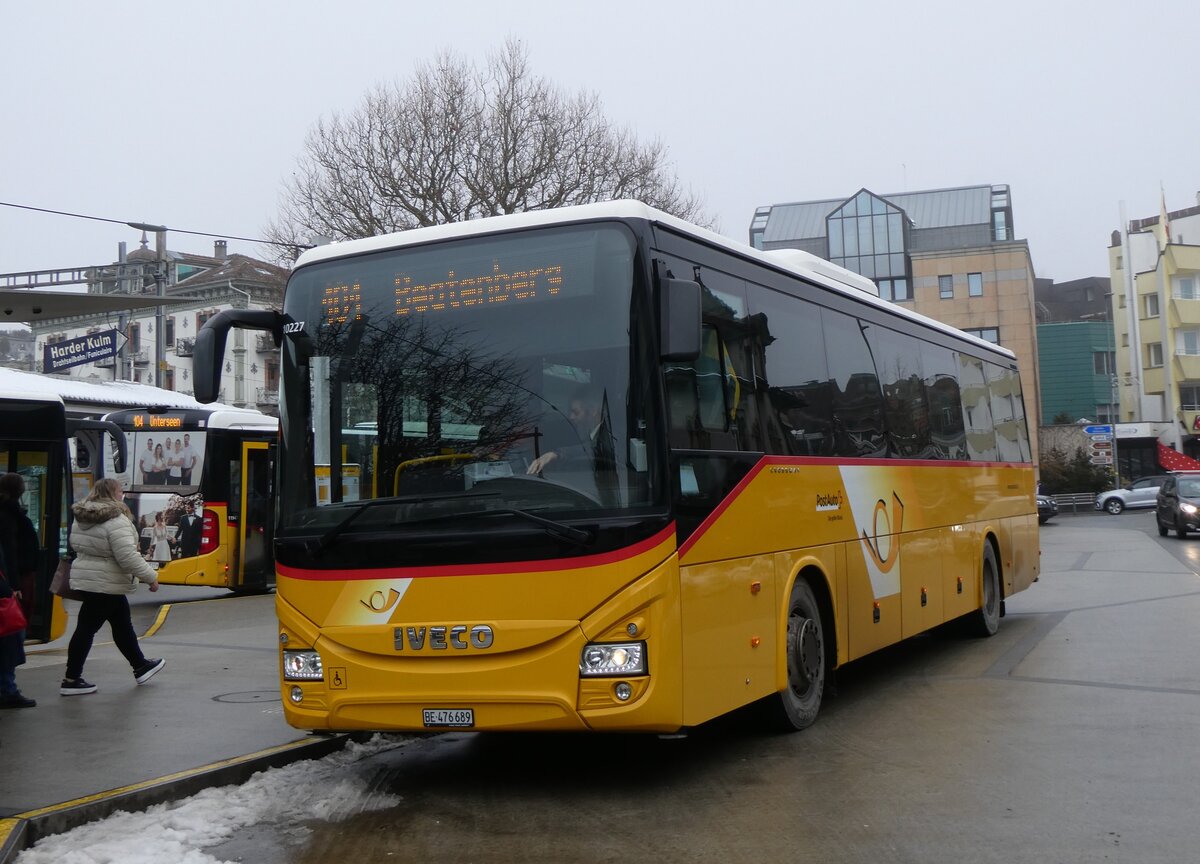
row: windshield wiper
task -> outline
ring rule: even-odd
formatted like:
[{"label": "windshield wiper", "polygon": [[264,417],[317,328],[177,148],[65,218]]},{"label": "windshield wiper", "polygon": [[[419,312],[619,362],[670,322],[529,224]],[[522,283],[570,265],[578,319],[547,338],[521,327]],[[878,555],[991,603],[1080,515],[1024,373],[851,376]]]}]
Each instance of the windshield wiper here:
[{"label": "windshield wiper", "polygon": [[363,502],[318,538],[305,544],[306,551],[318,558],[362,513],[379,506],[446,500],[458,498],[473,498],[496,497],[499,493],[491,492],[454,492],[439,494],[421,494],[370,499]]},{"label": "windshield wiper", "polygon": [[552,535],[581,546],[590,546],[595,541],[591,533],[558,521],[539,516],[527,510],[506,507],[440,515],[407,523],[408,525],[456,519],[469,519],[494,515],[512,515],[538,525]]}]

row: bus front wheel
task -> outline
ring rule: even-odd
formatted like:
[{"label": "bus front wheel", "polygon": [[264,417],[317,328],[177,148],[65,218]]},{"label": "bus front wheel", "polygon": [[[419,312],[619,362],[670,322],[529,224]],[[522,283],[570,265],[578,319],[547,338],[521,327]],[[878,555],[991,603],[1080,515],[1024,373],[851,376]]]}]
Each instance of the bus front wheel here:
[{"label": "bus front wheel", "polygon": [[812,588],[804,579],[798,579],[792,589],[788,610],[786,638],[787,687],[775,696],[777,725],[785,731],[799,731],[815,723],[822,700],[826,677],[825,636],[820,607]]}]

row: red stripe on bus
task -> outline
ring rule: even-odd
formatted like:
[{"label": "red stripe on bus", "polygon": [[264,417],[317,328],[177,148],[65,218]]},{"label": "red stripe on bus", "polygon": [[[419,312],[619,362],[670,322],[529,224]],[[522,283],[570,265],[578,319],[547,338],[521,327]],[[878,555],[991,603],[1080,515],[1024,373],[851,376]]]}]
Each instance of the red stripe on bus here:
[{"label": "red stripe on bus", "polygon": [[673,522],[654,536],[628,547],[609,552],[575,558],[469,565],[447,565],[427,567],[409,567],[345,570],[319,570],[292,567],[276,562],[276,569],[279,575],[290,578],[314,581],[339,581],[485,575],[500,575],[528,572],[544,572],[554,570],[574,570],[617,563],[643,554],[673,538],[676,529]]},{"label": "red stripe on bus", "polygon": [[887,467],[892,466],[917,467],[956,467],[1011,468],[1015,469],[1032,468],[1032,462],[985,461],[903,458],[859,457],[784,456],[780,455],[763,456],[762,462],[771,465],[841,465],[854,466],[859,465]]},{"label": "red stripe on bus", "polygon": [[765,457],[759,460],[702,522],[692,534],[681,546],[679,550],[680,560],[692,548],[699,539],[720,517],[725,511],[765,466],[771,462],[770,457]]}]

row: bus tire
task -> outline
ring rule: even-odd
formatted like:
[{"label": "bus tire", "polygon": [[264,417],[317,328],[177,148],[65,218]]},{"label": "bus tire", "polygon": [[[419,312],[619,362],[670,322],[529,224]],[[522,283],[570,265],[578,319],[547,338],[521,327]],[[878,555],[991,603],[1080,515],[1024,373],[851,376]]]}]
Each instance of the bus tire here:
[{"label": "bus tire", "polygon": [[980,608],[969,617],[971,633],[979,637],[991,637],[998,631],[1002,600],[1001,591],[1000,574],[993,547],[989,541],[984,543],[981,571],[982,604]]},{"label": "bus tire", "polygon": [[771,699],[775,727],[786,732],[803,730],[815,722],[822,702],[827,672],[825,632],[820,605],[809,583],[800,577],[794,584],[789,601],[786,634],[787,687]]}]

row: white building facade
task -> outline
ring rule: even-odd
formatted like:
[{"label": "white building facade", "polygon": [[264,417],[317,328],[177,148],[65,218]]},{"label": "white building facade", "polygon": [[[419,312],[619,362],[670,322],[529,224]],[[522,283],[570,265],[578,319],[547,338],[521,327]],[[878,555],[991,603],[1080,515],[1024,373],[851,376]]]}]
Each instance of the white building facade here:
[{"label": "white building facade", "polygon": [[[210,317],[229,308],[280,309],[288,270],[240,254],[226,255],[224,241],[217,241],[213,257],[168,252],[161,256],[144,246],[109,268],[98,269],[87,290],[91,293],[161,294],[170,301],[160,313],[152,309],[100,315],[81,315],[42,320],[31,326],[35,342],[35,368],[42,372],[47,346],[90,334],[116,330],[126,339],[119,356],[73,366],[60,374],[76,379],[122,381],[158,386],[189,396],[193,393],[192,353],[197,332]],[[219,398],[220,403],[278,414],[278,352],[270,336],[235,329],[227,348]],[[154,276],[162,278],[161,289]]]}]

